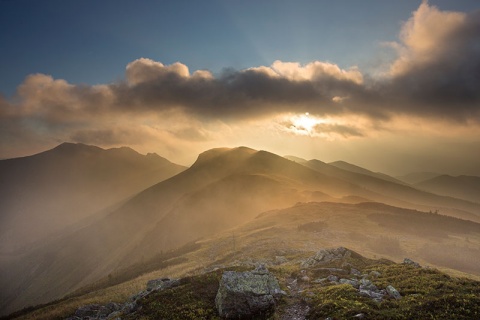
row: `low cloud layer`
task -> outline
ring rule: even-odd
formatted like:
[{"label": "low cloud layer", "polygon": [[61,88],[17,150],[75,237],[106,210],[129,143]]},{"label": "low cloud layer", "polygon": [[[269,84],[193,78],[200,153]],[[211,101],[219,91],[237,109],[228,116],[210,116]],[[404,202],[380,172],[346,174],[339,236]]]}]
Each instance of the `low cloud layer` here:
[{"label": "low cloud layer", "polygon": [[239,70],[225,70],[216,76],[205,70],[190,72],[187,66],[179,62],[167,65],[143,57],[127,64],[124,80],[104,85],[76,85],[42,74],[32,74],[18,87],[16,96],[8,100],[0,96],[0,146],[5,150],[15,148],[12,140],[25,145],[51,139],[75,141],[96,144],[128,144],[146,139],[163,139],[174,145],[179,141],[214,141],[215,133],[212,123],[246,122],[270,118],[279,114],[303,114],[307,112],[316,117],[348,117],[357,116],[372,121],[369,128],[347,123],[322,123],[312,128],[312,136],[365,137],[368,130],[373,130],[378,122],[388,123],[397,117],[409,117],[460,125],[467,124],[478,128],[480,121],[480,27],[480,13],[443,12],[425,1],[402,26],[398,41],[389,43],[398,53],[387,73],[379,77],[373,77],[354,67],[344,69],[333,63],[316,61],[303,65],[299,63],[276,61],[271,65]]}]

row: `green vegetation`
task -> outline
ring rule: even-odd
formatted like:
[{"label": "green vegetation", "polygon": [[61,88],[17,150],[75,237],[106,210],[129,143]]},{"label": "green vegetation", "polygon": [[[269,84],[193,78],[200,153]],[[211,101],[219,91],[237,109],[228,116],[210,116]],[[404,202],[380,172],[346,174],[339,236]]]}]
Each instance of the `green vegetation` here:
[{"label": "green vegetation", "polygon": [[319,286],[313,288],[307,297],[310,307],[309,319],[314,319],[330,317],[337,319],[350,318],[360,313],[364,314],[366,319],[480,319],[480,283],[469,279],[457,279],[433,269],[419,268],[401,264],[383,264],[368,267],[363,271],[367,273],[374,270],[380,272],[381,276],[371,281],[379,288],[386,288],[389,284],[396,288],[402,295],[402,299],[398,300],[391,298],[378,303],[366,297],[361,296],[356,289],[349,285]]},{"label": "green vegetation", "polygon": [[[196,276],[183,278],[180,286],[151,294],[146,299],[141,302],[141,309],[136,314],[125,317],[125,319],[169,319],[173,320],[190,319],[220,319],[215,306],[215,298],[218,290],[221,277],[224,270],[217,270],[212,272]],[[245,271],[249,269],[244,267],[228,268],[225,270]]]}]

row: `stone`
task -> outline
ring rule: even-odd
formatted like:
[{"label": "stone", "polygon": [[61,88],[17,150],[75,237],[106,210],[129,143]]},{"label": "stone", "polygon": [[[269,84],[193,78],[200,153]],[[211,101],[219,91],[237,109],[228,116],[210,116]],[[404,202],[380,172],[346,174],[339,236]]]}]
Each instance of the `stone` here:
[{"label": "stone", "polygon": [[381,302],[383,298],[383,293],[369,290],[361,289],[360,288],[359,293],[362,295],[370,298],[374,300],[374,301]]},{"label": "stone", "polygon": [[386,292],[387,292],[389,296],[397,300],[401,299],[402,297],[401,295],[393,286],[389,285],[386,288]]},{"label": "stone", "polygon": [[354,268],[351,268],[350,273],[351,274],[357,276],[361,276],[361,272],[358,270]]},{"label": "stone", "polygon": [[421,267],[420,264],[408,258],[405,258],[403,262],[403,264],[409,265],[415,267],[419,268]]},{"label": "stone", "polygon": [[348,284],[356,288],[360,287],[359,286],[359,282],[357,280],[351,279],[343,279],[343,278],[339,280],[339,283],[342,284]]},{"label": "stone", "polygon": [[302,262],[302,267],[311,267],[317,265],[322,265],[330,263],[336,261],[340,261],[345,259],[351,256],[351,251],[350,251],[343,247],[340,247],[332,249],[322,249],[317,252],[314,256],[309,258]]},{"label": "stone", "polygon": [[101,307],[101,305],[95,304],[89,304],[91,305],[87,305],[79,307],[75,312],[75,316],[80,318],[84,318],[88,317],[93,318],[97,317],[99,310]]},{"label": "stone", "polygon": [[338,282],[338,278],[339,279],[337,276],[333,275],[330,275],[327,277],[327,281],[328,280],[332,282]]},{"label": "stone", "polygon": [[363,290],[375,291],[379,289],[369,280],[367,279],[361,279],[359,283],[359,288]]},{"label": "stone", "polygon": [[255,270],[245,272],[225,271],[222,276],[216,297],[215,302],[218,311],[221,317],[228,319],[235,319],[250,318],[263,315],[267,315],[274,311],[275,304],[275,300],[286,293],[280,289],[277,279],[263,266],[258,266]]},{"label": "stone", "polygon": [[374,279],[378,278],[381,274],[380,272],[374,270],[370,272],[369,275],[370,277]]}]

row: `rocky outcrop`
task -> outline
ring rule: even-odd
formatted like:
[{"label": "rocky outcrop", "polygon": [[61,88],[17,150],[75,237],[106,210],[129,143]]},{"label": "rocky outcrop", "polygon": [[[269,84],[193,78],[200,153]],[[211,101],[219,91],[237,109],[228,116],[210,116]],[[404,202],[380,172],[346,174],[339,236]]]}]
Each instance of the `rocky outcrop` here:
[{"label": "rocky outcrop", "polygon": [[255,316],[268,315],[274,310],[275,302],[281,295],[285,294],[280,288],[277,279],[262,265],[253,270],[245,272],[225,271],[222,276],[215,301],[216,306],[220,316],[226,319],[250,319]]},{"label": "rocky outcrop", "polygon": [[335,261],[338,261],[346,259],[351,256],[351,251],[350,251],[343,247],[337,247],[339,248],[327,249],[322,249],[317,252],[314,256],[309,258],[302,262],[301,267],[311,267],[319,265],[323,265],[331,263]]}]

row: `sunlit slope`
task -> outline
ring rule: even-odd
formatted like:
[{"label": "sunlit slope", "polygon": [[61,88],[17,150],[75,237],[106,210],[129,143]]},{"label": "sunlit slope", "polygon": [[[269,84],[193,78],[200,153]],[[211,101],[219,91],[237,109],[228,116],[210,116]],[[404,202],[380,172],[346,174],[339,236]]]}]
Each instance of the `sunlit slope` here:
[{"label": "sunlit slope", "polygon": [[106,149],[80,144],[64,143],[51,150],[31,156],[0,161],[0,235],[1,251],[7,252],[59,230],[70,224],[117,203],[151,186],[184,170],[183,166],[177,165],[155,154],[142,155],[129,148]]},{"label": "sunlit slope", "polygon": [[441,175],[415,184],[416,188],[444,195],[455,197],[461,199],[465,199],[473,202],[480,203],[480,177],[474,176],[464,176],[464,175],[455,177],[447,175]]}]

